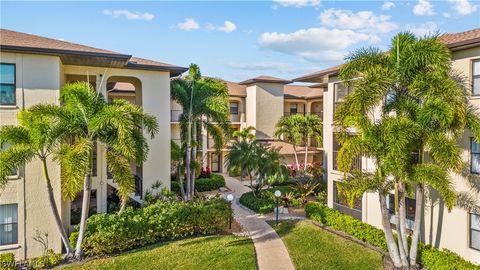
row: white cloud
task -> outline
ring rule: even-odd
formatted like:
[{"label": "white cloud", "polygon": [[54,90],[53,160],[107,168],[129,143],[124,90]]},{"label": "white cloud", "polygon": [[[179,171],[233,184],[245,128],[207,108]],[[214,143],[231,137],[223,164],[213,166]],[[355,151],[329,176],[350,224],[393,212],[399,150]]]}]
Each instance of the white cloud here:
[{"label": "white cloud", "polygon": [[458,14],[463,15],[467,15],[477,11],[478,5],[474,5],[467,0],[448,0],[453,4],[453,8]]},{"label": "white cloud", "polygon": [[437,24],[433,22],[428,22],[423,24],[417,25],[407,25],[407,29],[418,37],[422,37],[426,35],[431,35],[437,33],[439,30],[439,28]]},{"label": "white cloud", "polygon": [[103,10],[103,14],[115,18],[124,17],[128,20],[142,20],[149,21],[154,19],[156,17],[152,14],[147,12],[143,13],[141,12],[134,12],[127,10],[111,10],[105,9],[107,10]]},{"label": "white cloud", "polygon": [[418,16],[431,16],[435,14],[433,6],[428,0],[419,0],[418,4],[414,6],[413,11],[414,14]]},{"label": "white cloud", "polygon": [[187,31],[199,29],[200,27],[198,23],[192,18],[187,18],[182,22],[177,24],[177,26],[179,29]]},{"label": "white cloud", "polygon": [[222,26],[217,26],[210,24],[207,25],[207,29],[211,31],[221,31],[226,33],[230,33],[236,30],[237,27],[236,26],[233,22],[226,20]]},{"label": "white cloud", "polygon": [[297,7],[297,8],[301,7],[312,6],[317,7],[321,4],[320,1],[321,0],[274,0],[275,3],[277,3],[282,6],[287,7]]},{"label": "white cloud", "polygon": [[395,4],[393,2],[387,1],[388,2],[384,2],[381,8],[383,10],[389,10],[394,7],[395,7]]},{"label": "white cloud", "polygon": [[367,41],[371,39],[370,35],[349,30],[329,29],[322,27],[318,28],[301,29],[290,33],[267,32],[262,34],[259,40],[259,44],[263,48],[292,55],[296,55],[311,61],[338,61],[343,59],[346,54],[345,49],[349,46],[363,41]]},{"label": "white cloud", "polygon": [[291,69],[292,65],[290,64],[278,62],[258,62],[256,63],[246,63],[248,64],[242,63],[232,63],[228,64],[228,66],[235,69],[244,70],[275,70],[286,71]]},{"label": "white cloud", "polygon": [[319,17],[323,25],[342,29],[361,30],[369,32],[374,32],[387,33],[399,27],[394,23],[390,21],[391,17],[384,15],[376,15],[371,11],[360,11],[355,13],[350,10],[343,10],[330,8],[322,12]]},{"label": "white cloud", "polygon": [[452,15],[448,12],[444,12],[443,15],[443,17],[448,18],[452,17],[450,16]]}]

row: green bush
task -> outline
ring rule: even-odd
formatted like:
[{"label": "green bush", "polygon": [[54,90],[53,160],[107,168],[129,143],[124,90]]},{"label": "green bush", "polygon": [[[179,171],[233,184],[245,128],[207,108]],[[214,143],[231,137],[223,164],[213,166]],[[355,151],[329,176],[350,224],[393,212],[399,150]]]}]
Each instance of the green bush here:
[{"label": "green bush", "polygon": [[[350,216],[328,207],[320,203],[307,203],[305,210],[307,217],[319,222],[336,230],[344,232],[370,244],[377,247],[387,250],[386,242],[383,230],[376,228],[373,226],[362,222]],[[480,266],[477,266],[465,260],[455,253],[446,249],[438,249],[420,242],[418,250],[418,260],[421,265],[428,269],[480,269]]]},{"label": "green bush", "polygon": [[236,167],[231,167],[228,171],[228,175],[231,177],[239,177],[241,175],[241,171],[240,167],[238,167],[234,166]]},{"label": "green bush", "polygon": [[220,188],[225,186],[225,180],[223,176],[222,175],[214,174],[210,174],[212,175],[208,178],[200,178],[195,180],[195,187],[198,192],[210,191],[219,189]]},{"label": "green bush", "polygon": [[177,194],[181,194],[180,185],[178,181],[171,181],[171,191]]},{"label": "green bush", "polygon": [[[225,228],[228,224],[229,219],[232,214],[230,203],[223,199],[218,198],[206,201],[176,202],[160,201],[137,210],[128,207],[122,214],[100,214],[92,216],[88,219],[83,247],[86,256],[102,255],[119,252],[157,242],[185,237],[195,235],[201,235],[217,233]],[[78,226],[70,237],[70,242],[75,243],[78,236]]]},{"label": "green bush", "polygon": [[3,270],[14,270],[18,268],[16,268],[15,257],[13,253],[3,253],[5,254],[0,254],[0,269]]},{"label": "green bush", "polygon": [[[242,194],[239,200],[240,203],[255,212],[263,214],[269,213],[273,211],[276,205],[276,199],[273,193],[277,190],[281,190],[282,196],[286,194],[287,192],[291,191],[291,187],[287,186],[278,186],[273,188],[267,189],[262,191],[261,194],[256,197],[254,196],[253,192],[249,192]],[[280,199],[279,204],[283,203]]]},{"label": "green bush", "polygon": [[28,262],[27,266],[27,270],[32,270],[49,268],[55,266],[60,262],[62,258],[62,254],[56,254],[52,249],[48,249],[46,254],[42,256],[35,258],[30,259]]}]

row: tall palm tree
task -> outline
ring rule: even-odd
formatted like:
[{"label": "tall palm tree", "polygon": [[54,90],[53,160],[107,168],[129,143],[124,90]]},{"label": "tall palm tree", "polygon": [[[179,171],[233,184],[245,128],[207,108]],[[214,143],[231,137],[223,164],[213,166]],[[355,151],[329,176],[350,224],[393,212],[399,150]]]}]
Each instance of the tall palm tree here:
[{"label": "tall palm tree", "polygon": [[251,156],[251,143],[257,139],[253,132],[256,128],[250,126],[238,131],[234,131],[232,135],[236,140],[230,147],[230,151],[227,153],[226,160],[226,164],[229,170],[236,168],[240,168],[240,181],[243,181],[243,177],[247,171],[249,166],[253,160]]},{"label": "tall palm tree", "polygon": [[256,154],[259,155],[259,161],[257,183],[258,185],[263,186],[265,182],[269,182],[276,181],[281,182],[288,177],[288,170],[286,166],[282,162],[282,157],[280,153],[280,149],[271,147],[269,148],[261,144],[260,144]]},{"label": "tall palm tree", "polygon": [[[362,49],[351,54],[347,59],[348,63],[340,72],[341,79],[354,90],[337,109],[335,116],[335,126],[342,131],[340,140],[342,145],[338,158],[339,166],[345,173],[350,170],[352,161],[355,156],[362,155],[373,158],[377,165],[375,172],[355,172],[346,175],[345,182],[338,185],[346,194],[351,204],[366,191],[378,191],[383,224],[391,258],[397,267],[408,267],[416,265],[416,259],[424,199],[425,186],[438,190],[449,211],[455,206],[467,206],[459,200],[465,195],[454,190],[450,174],[460,172],[463,167],[460,148],[457,141],[468,127],[473,133],[476,140],[480,142],[480,116],[468,103],[469,93],[451,68],[450,53],[447,47],[438,41],[436,36],[420,38],[415,38],[411,33],[401,33],[393,38],[390,50],[386,53],[374,48]],[[405,220],[405,199],[408,189],[415,187],[416,201],[415,218],[411,246],[408,245]],[[398,242],[393,237],[384,194],[394,192],[396,223]],[[347,136],[347,129],[353,127],[357,130],[357,136]]]},{"label": "tall palm tree", "polygon": [[320,117],[316,115],[306,115],[301,117],[303,117],[302,125],[302,129],[301,133],[305,134],[304,135],[305,149],[305,162],[304,171],[306,172],[307,168],[308,154],[308,142],[309,138],[313,138],[317,143],[318,145],[322,144],[323,125]]},{"label": "tall palm tree", "polygon": [[0,130],[0,145],[9,144],[9,148],[0,152],[0,186],[4,187],[8,180],[7,177],[12,170],[24,165],[36,159],[40,160],[42,165],[43,177],[45,181],[47,196],[55,224],[56,228],[60,235],[65,248],[67,258],[74,254],[66,232],[63,226],[54,196],[51,179],[49,173],[47,163],[49,159],[59,160],[60,159],[72,159],[76,165],[70,168],[62,168],[62,173],[68,173],[70,177],[75,177],[83,174],[82,169],[88,162],[87,154],[82,151],[85,141],[79,141],[70,147],[80,150],[77,154],[68,157],[64,157],[65,147],[61,145],[61,138],[65,131],[64,127],[52,118],[29,110],[23,110],[16,115],[19,121],[19,126],[3,126]]},{"label": "tall palm tree", "polygon": [[299,114],[295,114],[287,117],[283,117],[277,122],[276,127],[274,132],[274,136],[285,142],[290,143],[293,147],[295,160],[297,169],[299,168],[298,153],[297,148],[302,142],[305,135],[303,125],[304,121],[304,117]]},{"label": "tall palm tree", "polygon": [[180,186],[181,195],[183,200],[186,200],[186,196],[183,181],[183,175],[182,171],[183,167],[183,157],[184,155],[182,150],[185,150],[171,139],[171,155],[170,153],[172,165],[174,168],[175,173],[177,174],[177,178]]},{"label": "tall palm tree", "polygon": [[186,77],[173,79],[171,83],[171,98],[182,106],[183,112],[180,117],[181,131],[182,142],[186,142],[186,155],[185,159],[186,177],[186,196],[188,200],[194,196],[195,186],[195,172],[194,168],[197,158],[197,148],[201,146],[201,141],[202,130],[205,129],[214,140],[216,150],[219,151],[223,147],[224,139],[229,137],[231,133],[231,127],[229,117],[228,89],[223,81],[214,78],[202,77],[199,68],[196,64],[191,64],[189,68],[189,72]]},{"label": "tall palm tree", "polygon": [[[81,152],[89,159],[93,150],[94,142],[100,142],[106,146],[106,159],[108,168],[118,186],[118,192],[121,202],[120,213],[124,210],[130,194],[135,190],[133,173],[130,168],[130,161],[140,164],[146,160],[149,148],[143,131],[152,138],[158,131],[158,124],[155,117],[144,112],[140,107],[123,100],[115,100],[108,104],[103,95],[97,92],[87,83],[78,82],[66,84],[60,91],[60,97],[61,107],[53,106],[34,106],[31,110],[41,114],[56,117],[65,131],[64,136],[69,138],[75,142],[83,142]],[[82,245],[88,216],[91,187],[91,162],[88,162],[87,166],[83,168],[83,177],[69,177],[68,173],[69,169],[77,166],[70,157],[80,151],[73,147],[67,145],[63,147],[63,151],[59,158],[63,169],[67,169],[62,180],[62,189],[67,198],[72,199],[80,192],[83,185],[83,193],[82,208],[78,239],[75,250],[75,257],[80,260],[83,256]]]}]

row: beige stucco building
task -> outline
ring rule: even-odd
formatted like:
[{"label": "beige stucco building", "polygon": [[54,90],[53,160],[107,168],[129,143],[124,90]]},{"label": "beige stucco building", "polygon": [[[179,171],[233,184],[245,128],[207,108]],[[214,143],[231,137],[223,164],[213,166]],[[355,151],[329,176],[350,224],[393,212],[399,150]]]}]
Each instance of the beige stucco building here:
[{"label": "beige stucco building", "polygon": [[[273,147],[280,148],[284,164],[294,164],[293,147],[286,143],[280,141],[274,137],[275,125],[281,117],[296,114],[313,114],[323,117],[323,91],[319,88],[297,85],[290,85],[291,81],[268,76],[260,76],[237,83],[224,81],[229,91],[230,119],[233,130],[239,130],[251,126],[255,128],[256,139],[263,141]],[[222,149],[221,153],[217,153],[214,148],[214,142],[205,131],[201,151],[204,155],[202,159],[204,167],[208,166],[215,172],[227,172],[226,162],[226,155],[228,151],[228,141]],[[182,111],[182,107],[172,100],[171,105],[171,137],[175,142],[180,143],[180,127],[178,119]],[[317,145],[314,140],[309,140],[308,157],[307,163],[312,163],[313,161],[322,162],[321,145]],[[304,162],[305,146],[301,146],[298,150],[300,164]]]},{"label": "beige stucco building", "polygon": [[[0,38],[1,87],[0,92],[0,125],[17,125],[16,115],[19,111],[36,104],[58,104],[60,90],[65,83],[76,81],[87,81],[99,92],[110,99],[123,98],[142,107],[145,111],[154,115],[159,122],[159,132],[153,140],[147,135],[150,152],[148,160],[139,166],[132,164],[136,176],[136,190],[131,199],[139,200],[153,182],[160,181],[164,187],[170,188],[170,108],[170,78],[185,72],[185,68],[123,54],[57,40],[1,29]],[[42,245],[33,238],[39,235],[48,239],[48,247],[59,253],[62,249],[60,237],[55,228],[51,211],[47,199],[40,161],[35,160],[13,172],[7,185],[0,193],[0,252],[13,252],[18,260],[41,255],[43,251]],[[108,202],[114,192],[116,184],[108,174],[104,154],[105,149],[103,145],[98,144],[94,155],[91,207],[93,212],[106,212]],[[60,166],[50,159],[48,165],[58,209],[60,210],[63,224],[69,231],[77,221],[79,212],[78,205],[82,195],[74,202],[70,202],[61,197],[60,188]],[[128,91],[118,90],[118,85],[127,85]]]},{"label": "beige stucco building", "polygon": [[[324,122],[324,158],[327,172],[328,190],[328,206],[336,209],[382,229],[378,193],[367,193],[356,203],[354,208],[350,209],[337,195],[335,181],[342,181],[343,173],[337,170],[336,159],[340,146],[335,140],[333,124],[333,117],[336,105],[352,90],[343,86],[338,77],[341,65],[293,79],[295,81],[316,83],[316,87],[322,87],[324,92],[323,98]],[[445,208],[443,202],[434,196],[426,201],[423,213],[421,232],[421,240],[436,247],[449,249],[461,255],[466,259],[476,263],[480,263],[480,215],[476,215],[459,208],[455,208],[450,212]],[[465,32],[442,35],[439,39],[448,46],[452,54],[452,65],[454,69],[462,73],[468,80],[472,87],[472,95],[469,103],[480,109],[480,28]],[[479,145],[473,139],[470,131],[466,131],[465,135],[459,142],[463,150],[462,154],[464,161],[470,164],[470,173],[477,176],[480,172],[477,154],[480,150]],[[373,169],[375,165],[373,161],[364,157],[361,157],[354,161],[354,168],[369,170]],[[461,191],[470,191],[466,179],[460,175],[452,175],[456,190]],[[415,199],[407,199],[407,227],[411,227],[413,223]]]}]

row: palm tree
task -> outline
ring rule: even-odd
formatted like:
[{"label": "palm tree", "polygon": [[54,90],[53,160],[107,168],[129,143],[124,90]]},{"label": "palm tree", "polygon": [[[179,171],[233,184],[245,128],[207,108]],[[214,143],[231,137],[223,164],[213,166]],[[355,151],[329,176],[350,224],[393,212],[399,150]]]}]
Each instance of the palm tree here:
[{"label": "palm tree", "polygon": [[83,194],[82,209],[78,239],[76,244],[75,257],[80,260],[83,256],[82,245],[88,216],[91,186],[91,164],[90,159],[87,166],[83,168],[83,177],[70,177],[69,171],[77,165],[71,157],[81,152],[89,159],[95,142],[103,143],[106,147],[106,159],[108,168],[118,186],[117,190],[121,199],[120,213],[124,210],[129,197],[135,188],[133,174],[130,168],[130,161],[140,164],[146,160],[148,153],[148,144],[142,132],[146,132],[152,139],[158,131],[158,124],[155,117],[144,112],[140,107],[123,100],[115,100],[108,104],[103,95],[94,91],[89,84],[81,82],[67,84],[60,90],[60,97],[61,107],[53,106],[33,106],[31,110],[44,115],[56,117],[65,131],[64,136],[69,138],[75,142],[84,142],[76,147],[65,145],[62,149],[62,153],[59,157],[64,174],[62,178],[62,189],[67,198],[72,199],[79,193],[83,186]]},{"label": "palm tree", "polygon": [[182,171],[183,165],[183,157],[184,155],[182,150],[185,150],[183,149],[172,140],[171,141],[171,161],[178,179],[180,187],[181,195],[183,200],[186,200],[186,196],[184,187],[183,182],[183,175]]},{"label": "palm tree", "polygon": [[[65,131],[64,127],[52,118],[27,110],[23,110],[17,114],[20,126],[3,126],[0,130],[0,145],[9,144],[9,148],[0,152],[0,186],[4,187],[8,180],[7,177],[11,171],[35,159],[39,159],[42,165],[43,175],[45,182],[48,201],[52,212],[56,227],[60,235],[66,251],[66,256],[70,257],[73,253],[67,234],[63,226],[54,196],[51,179],[48,170],[47,161],[52,158],[58,161],[64,153],[64,146],[61,146],[61,138]],[[67,169],[70,176],[74,177],[82,174],[82,169],[88,162],[87,155],[82,155],[82,151],[76,154],[67,158],[74,159],[76,166]],[[82,148],[82,141],[71,146],[74,148]],[[62,170],[63,174],[67,171]],[[43,108],[43,105],[38,106]]]},{"label": "palm tree", "polygon": [[251,166],[252,162],[254,161],[251,156],[252,152],[252,142],[256,141],[256,136],[251,132],[256,129],[251,126],[238,131],[234,131],[232,135],[237,140],[230,146],[230,150],[227,154],[226,159],[226,164],[229,170],[236,168],[240,168],[240,181],[243,181],[243,177]]},{"label": "palm tree", "polygon": [[290,143],[293,147],[295,159],[297,169],[299,168],[299,164],[298,157],[297,148],[302,142],[305,135],[303,126],[304,120],[304,116],[297,114],[295,114],[287,117],[283,117],[277,122],[274,134],[274,136],[285,142]]},{"label": "palm tree", "polygon": [[[375,160],[377,167],[374,173],[358,171],[346,175],[345,182],[337,185],[346,194],[351,204],[366,191],[378,191],[384,229],[390,255],[396,267],[408,267],[416,265],[416,259],[424,199],[425,186],[438,190],[449,211],[455,206],[468,206],[459,199],[467,196],[454,190],[450,174],[460,172],[463,167],[460,148],[457,142],[467,128],[473,132],[476,140],[480,142],[480,116],[468,103],[469,93],[459,78],[451,69],[449,50],[433,36],[416,39],[411,33],[399,33],[392,41],[391,49],[386,54],[375,48],[361,49],[351,54],[347,59],[348,63],[340,72],[341,81],[355,89],[336,110],[335,119],[336,128],[342,131],[339,139],[343,145],[338,155],[339,169],[349,173],[353,157],[363,155]],[[416,202],[414,227],[410,249],[407,240],[405,218],[405,199],[407,190],[415,186]],[[385,194],[394,192],[396,223],[398,242],[394,239],[388,216]],[[347,128],[356,128],[357,136],[347,136]]]},{"label": "palm tree", "polygon": [[304,171],[306,172],[307,168],[308,152],[308,142],[309,138],[313,138],[317,143],[318,145],[322,144],[323,125],[320,117],[316,115],[304,115],[306,116],[301,116],[303,117],[302,126],[302,132],[304,135],[304,142],[306,143],[305,148],[305,162]]},{"label": "palm tree", "polygon": [[202,77],[199,68],[196,64],[191,64],[189,68],[189,74],[185,77],[172,80],[171,85],[171,98],[182,106],[183,112],[180,117],[181,131],[181,135],[182,141],[186,142],[186,155],[185,159],[186,177],[186,196],[189,201],[194,196],[195,186],[195,171],[193,167],[196,163],[197,157],[197,148],[201,146],[201,139],[202,129],[206,130],[214,140],[216,150],[219,152],[224,143],[224,138],[229,138],[231,131],[231,127],[229,117],[228,89],[223,81],[214,78]]},{"label": "palm tree", "polygon": [[280,149],[276,148],[269,148],[261,144],[257,151],[257,155],[259,155],[259,161],[257,183],[258,185],[263,186],[265,182],[270,183],[274,181],[281,182],[288,177],[288,170],[286,166],[282,162],[282,157],[280,153]]}]

